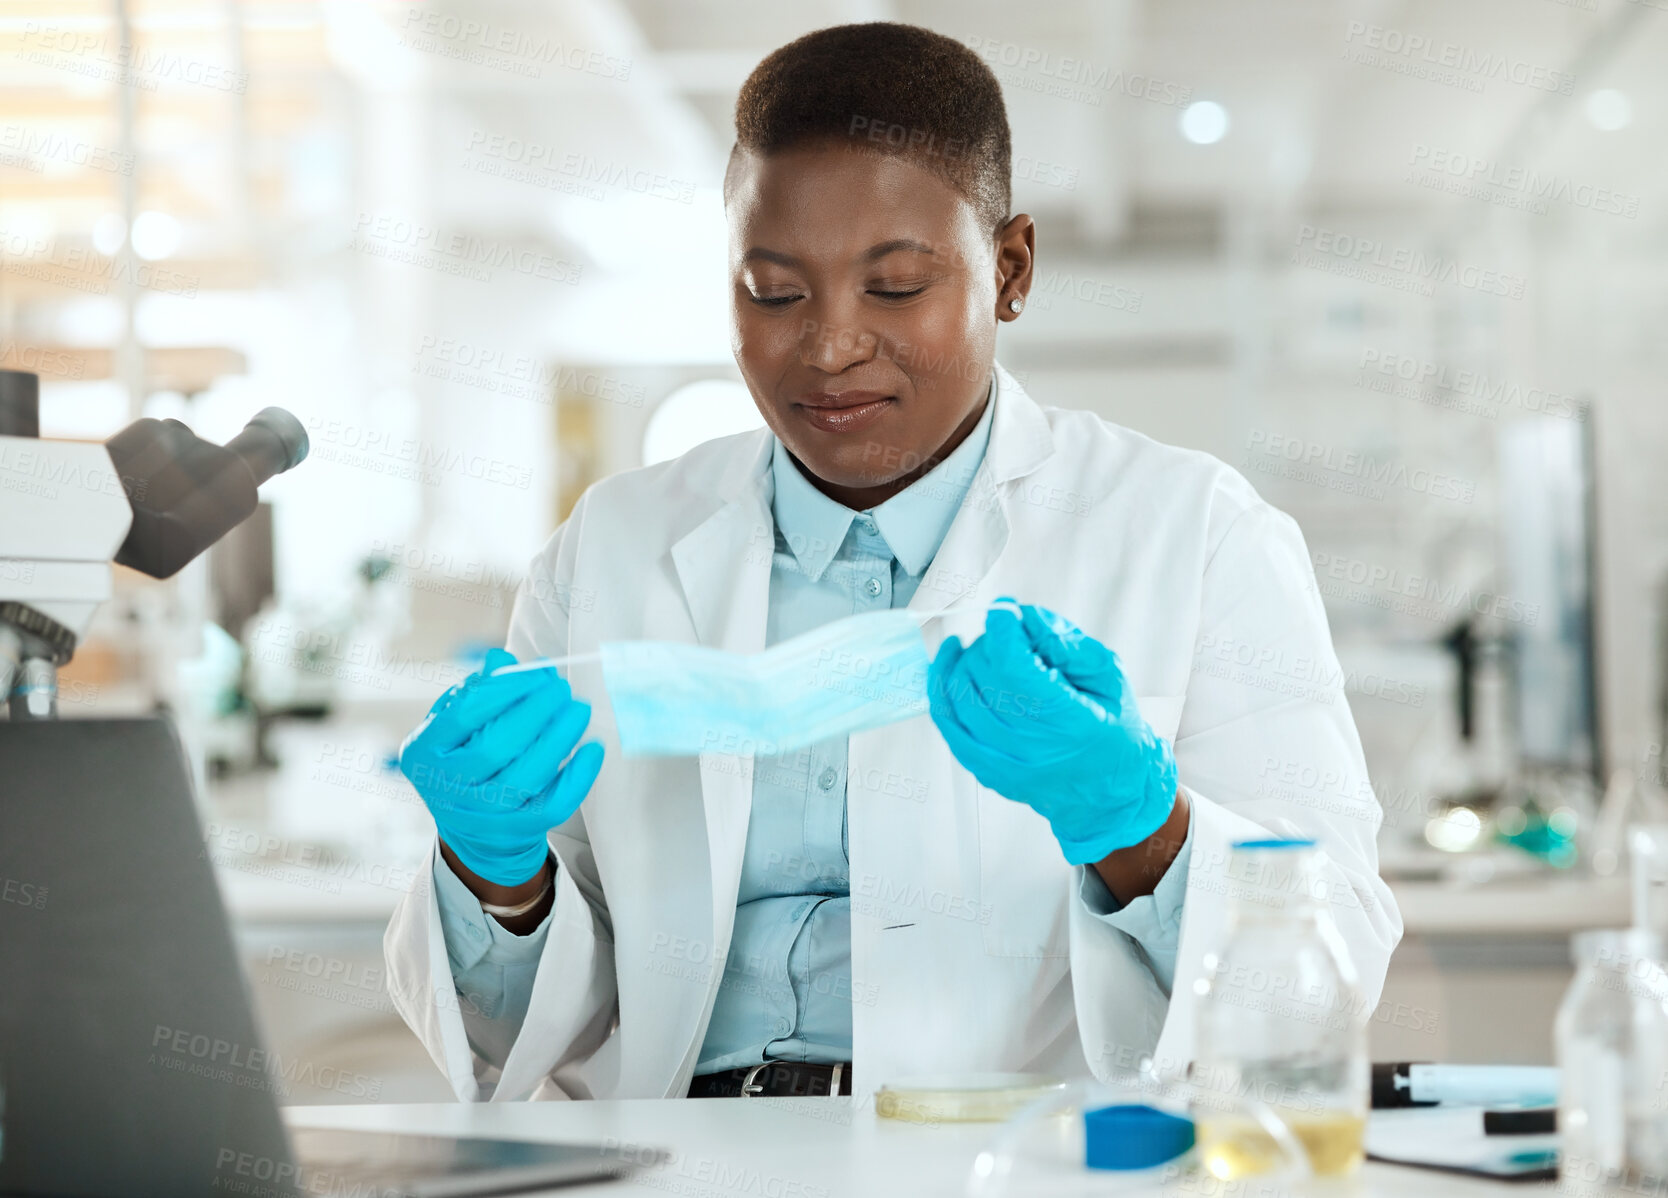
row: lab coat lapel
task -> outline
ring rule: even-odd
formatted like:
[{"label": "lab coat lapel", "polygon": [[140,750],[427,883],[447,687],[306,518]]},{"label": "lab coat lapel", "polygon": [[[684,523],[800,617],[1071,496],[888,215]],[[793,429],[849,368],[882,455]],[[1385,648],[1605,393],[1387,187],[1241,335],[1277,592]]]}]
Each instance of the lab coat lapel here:
[{"label": "lab coat lapel", "polygon": [[760,440],[747,451],[748,456],[719,492],[719,504],[710,515],[673,543],[670,554],[700,643],[739,652],[753,652],[764,648],[769,575],[774,545],[774,523],[769,506],[772,495],[769,468],[773,437],[763,433]]},{"label": "lab coat lapel", "polygon": [[[750,654],[765,648],[770,571],[774,544],[769,468],[772,438],[765,434],[745,470],[737,473],[721,499],[721,507],[672,545],[671,556],[699,644]],[[699,760],[711,883],[712,973],[705,1008],[695,1025],[683,1060],[665,1080],[667,1095],[681,1095],[695,1064],[731,937],[751,802],[753,758],[704,752]]]},{"label": "lab coat lapel", "polygon": [[[765,647],[770,567],[774,540],[772,519],[761,490],[749,490],[733,499],[673,546],[672,555],[700,643],[735,652],[754,653]],[[701,758],[702,786],[712,864],[716,925],[726,927],[733,912],[750,801],[752,760],[705,752]]]},{"label": "lab coat lapel", "polygon": [[[961,610],[973,600],[1005,547],[1010,529],[1010,509],[1015,500],[1014,481],[1038,467],[1054,451],[1052,431],[1043,412],[1004,368],[996,363],[993,426],[985,456],[944,539],[909,606],[923,613],[954,606]],[[975,634],[983,625],[982,609],[971,625]],[[950,617],[950,628],[960,629],[968,620]]]}]

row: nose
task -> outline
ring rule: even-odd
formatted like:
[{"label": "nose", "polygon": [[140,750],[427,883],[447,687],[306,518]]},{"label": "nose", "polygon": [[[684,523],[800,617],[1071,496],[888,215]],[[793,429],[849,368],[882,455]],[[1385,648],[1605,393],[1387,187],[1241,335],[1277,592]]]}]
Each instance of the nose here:
[{"label": "nose", "polygon": [[828,374],[839,374],[851,366],[872,360],[875,356],[879,342],[878,335],[864,328],[857,313],[846,306],[830,303],[811,310],[803,321],[799,344],[799,356],[802,364]]}]

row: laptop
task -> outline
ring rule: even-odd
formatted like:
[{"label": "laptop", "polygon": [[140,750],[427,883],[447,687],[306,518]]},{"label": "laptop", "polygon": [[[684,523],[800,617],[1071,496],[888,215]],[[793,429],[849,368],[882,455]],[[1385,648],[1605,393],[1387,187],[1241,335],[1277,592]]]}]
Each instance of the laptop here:
[{"label": "laptop", "polygon": [[0,1194],[97,1198],[340,1195],[428,1198],[505,1193],[614,1178],[665,1159],[664,1154],[591,1145],[342,1132],[287,1132],[277,1107],[287,1063],[266,1051],[257,1032],[245,981],[199,824],[184,756],[171,724],[161,719],[0,722]]}]

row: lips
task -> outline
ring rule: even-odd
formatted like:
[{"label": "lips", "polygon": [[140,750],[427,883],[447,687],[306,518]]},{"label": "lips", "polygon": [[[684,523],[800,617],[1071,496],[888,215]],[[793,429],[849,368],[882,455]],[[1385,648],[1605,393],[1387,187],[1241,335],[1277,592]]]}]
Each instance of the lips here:
[{"label": "lips", "polygon": [[848,391],[837,393],[826,392],[806,394],[792,406],[805,422],[823,431],[838,433],[856,431],[873,423],[889,411],[896,402],[895,398],[878,392]]}]

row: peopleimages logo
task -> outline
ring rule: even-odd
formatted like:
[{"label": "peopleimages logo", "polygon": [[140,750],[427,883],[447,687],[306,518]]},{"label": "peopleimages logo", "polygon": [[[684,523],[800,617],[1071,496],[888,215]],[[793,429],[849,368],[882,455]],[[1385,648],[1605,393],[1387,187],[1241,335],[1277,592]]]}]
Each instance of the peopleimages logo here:
[{"label": "peopleimages logo", "polygon": [[546,32],[533,33],[439,10],[414,7],[408,8],[399,44],[539,79],[546,65],[624,82],[629,81],[633,66],[632,60],[580,45],[569,44]]},{"label": "peopleimages logo", "polygon": [[1423,250],[1389,246],[1380,240],[1305,224],[1298,231],[1294,252],[1294,263],[1330,269],[1336,264],[1364,272],[1382,272],[1427,288],[1432,283],[1449,283],[1483,293],[1519,299],[1525,294],[1526,279],[1522,276],[1505,273],[1450,257],[1427,254]]},{"label": "peopleimages logo", "polygon": [[[1355,598],[1370,603],[1374,592],[1382,591],[1386,600],[1407,599],[1417,601],[1406,609],[1414,614],[1421,614],[1417,604],[1448,611],[1464,610],[1512,623],[1534,626],[1541,613],[1541,605],[1483,588],[1475,589],[1349,557],[1317,551],[1312,557],[1321,593],[1329,597]],[[1328,583],[1346,583],[1361,590],[1354,593]]]},{"label": "peopleimages logo", "polygon": [[597,371],[560,363],[547,363],[529,355],[452,338],[425,334],[420,338],[411,371],[427,377],[546,404],[553,404],[560,394],[574,395],[635,408],[645,407],[647,388]]},{"label": "peopleimages logo", "polygon": [[1408,181],[1429,188],[1545,215],[1551,202],[1633,220],[1638,215],[1640,197],[1526,166],[1504,163],[1490,158],[1417,142],[1410,152]]},{"label": "peopleimages logo", "polygon": [[1387,386],[1375,386],[1376,381],[1398,380],[1412,385],[1414,398],[1426,399],[1427,394],[1460,396],[1476,400],[1482,413],[1493,418],[1501,408],[1515,408],[1525,412],[1581,421],[1586,419],[1587,409],[1577,396],[1490,375],[1482,370],[1454,367],[1394,351],[1364,346],[1358,366],[1362,375],[1375,390],[1389,390]]},{"label": "peopleimages logo", "polygon": [[[1345,450],[1268,430],[1253,430],[1248,440],[1246,466],[1312,482],[1330,475],[1362,484],[1361,493],[1382,499],[1385,486],[1468,504],[1476,498],[1477,482],[1393,459],[1383,459],[1355,450]],[[1299,469],[1292,472],[1266,470],[1266,463],[1288,464]]]},{"label": "peopleimages logo", "polygon": [[1487,80],[1500,81],[1567,96],[1572,95],[1575,81],[1571,74],[1529,62],[1495,50],[1481,51],[1468,46],[1353,19],[1347,24],[1344,57],[1349,60],[1439,82],[1463,85],[1466,90],[1481,92]]},{"label": "peopleimages logo", "polygon": [[57,67],[103,81],[156,91],[162,81],[245,95],[249,74],[163,50],[153,49],[130,42],[118,42],[105,33],[26,20],[16,57],[41,65]]},{"label": "peopleimages logo", "polygon": [[975,34],[961,40],[997,71],[1005,84],[1098,105],[1105,94],[1116,93],[1168,106],[1186,105],[1192,98],[1193,87],[1138,72],[1129,72],[1075,56],[1059,55],[1045,49]]},{"label": "peopleimages logo", "polygon": [[109,293],[112,283],[130,283],[140,288],[188,298],[196,298],[200,279],[165,263],[143,261],[132,255],[106,257],[90,247],[60,244],[55,238],[0,227],[0,257],[8,258],[7,273],[15,277],[29,278],[89,294],[104,295]]},{"label": "peopleimages logo", "polygon": [[557,257],[541,247],[516,244],[470,234],[451,232],[387,214],[360,212],[350,244],[355,251],[433,270],[460,275],[484,282],[492,281],[494,271],[501,269],[532,278],[573,284],[581,280],[583,265]]},{"label": "peopleimages logo", "polygon": [[452,445],[438,445],[427,440],[402,436],[389,431],[312,415],[306,420],[315,458],[363,467],[396,477],[416,479],[433,486],[442,471],[478,480],[528,491],[532,475],[531,468],[464,451]]},{"label": "peopleimages logo", "polygon": [[129,176],[133,173],[135,155],[64,136],[60,133],[13,123],[0,125],[0,161],[42,174],[42,162],[56,160],[75,166]]},{"label": "peopleimages logo", "polygon": [[697,184],[660,173],[532,141],[478,129],[471,132],[465,150],[464,167],[525,182],[554,186],[559,181],[573,184],[589,198],[605,200],[609,188],[689,204],[693,202]]},{"label": "peopleimages logo", "polygon": [[80,380],[85,374],[85,356],[80,352],[47,349],[13,340],[0,339],[0,368],[28,371],[38,375]]},{"label": "peopleimages logo", "polygon": [[170,1071],[224,1082],[242,1088],[271,1091],[282,1098],[288,1096],[288,1086],[296,1084],[332,1091],[356,1098],[377,1101],[382,1091],[381,1079],[283,1055],[279,1053],[182,1028],[156,1024],[153,1034],[148,1064]]}]

